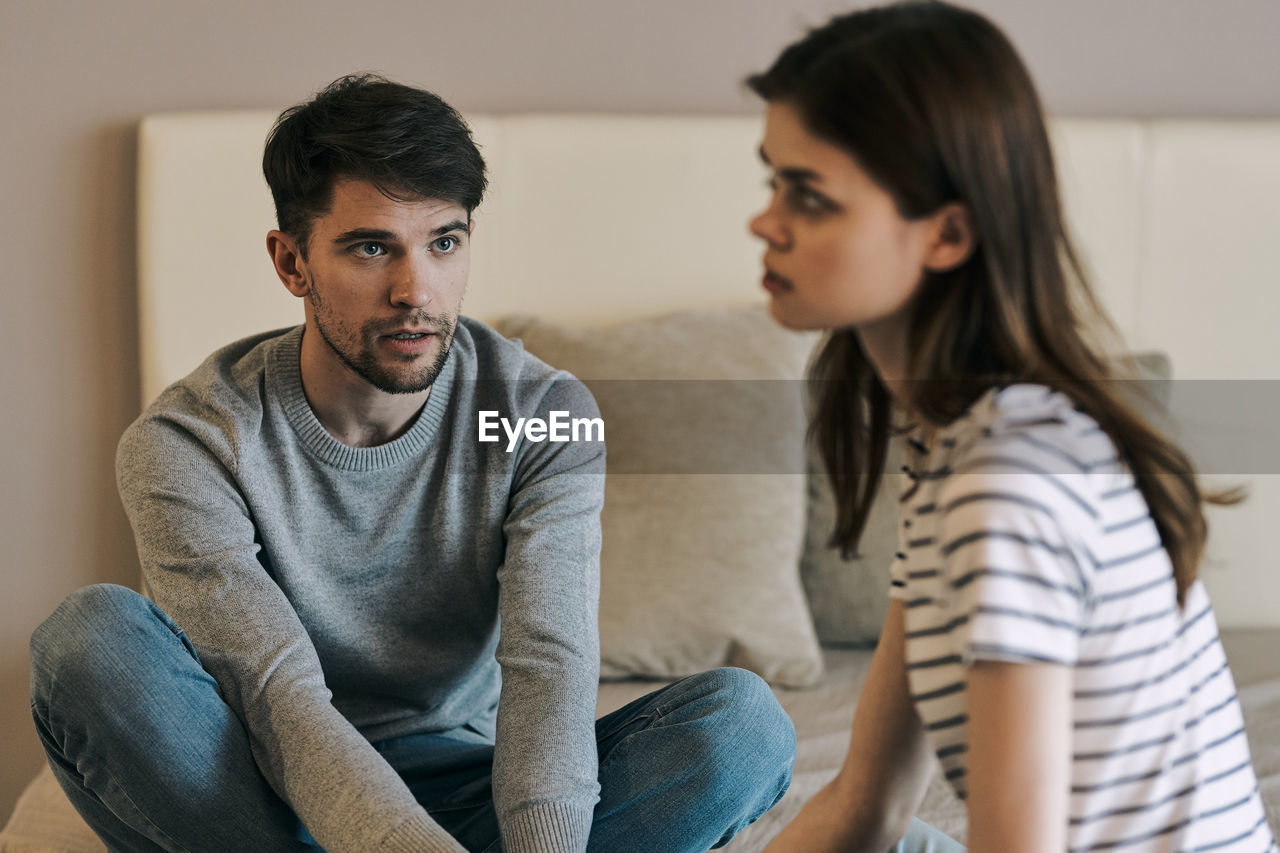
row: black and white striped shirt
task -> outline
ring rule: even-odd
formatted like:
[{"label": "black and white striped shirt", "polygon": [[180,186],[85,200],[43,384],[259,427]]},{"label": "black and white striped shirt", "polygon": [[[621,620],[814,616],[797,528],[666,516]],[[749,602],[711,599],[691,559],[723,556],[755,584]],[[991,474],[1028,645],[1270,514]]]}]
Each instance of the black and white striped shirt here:
[{"label": "black and white striped shirt", "polygon": [[966,666],[976,659],[1056,663],[1071,666],[1073,691],[1068,850],[1169,851],[1205,850],[1258,853],[1276,850],[1257,788],[1235,690],[1206,593],[1198,581],[1189,591],[1184,609],[1177,608],[1171,565],[1141,494],[1106,434],[1066,396],[1040,385],[1017,385],[989,392],[925,446],[918,436],[910,442],[901,507],[900,548],[892,570],[892,595],[904,601],[907,674],[915,705],[947,778],[960,798],[965,797],[967,734]]}]

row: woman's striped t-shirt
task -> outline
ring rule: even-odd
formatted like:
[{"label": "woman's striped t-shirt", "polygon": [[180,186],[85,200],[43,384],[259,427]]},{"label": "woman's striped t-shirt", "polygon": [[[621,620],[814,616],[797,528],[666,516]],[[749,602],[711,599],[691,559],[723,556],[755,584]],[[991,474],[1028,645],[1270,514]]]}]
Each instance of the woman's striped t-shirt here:
[{"label": "woman's striped t-shirt", "polygon": [[1248,853],[1276,851],[1252,768],[1241,713],[1207,596],[1197,581],[1179,610],[1170,562],[1142,496],[1107,435],[1067,397],[1043,386],[1016,385],[990,391],[925,446],[919,434],[909,442],[901,507],[900,548],[892,570],[892,595],[904,601],[906,666],[912,698],[947,778],[960,798],[966,797],[967,665],[976,660],[1056,663],[1072,667],[1073,688],[1068,850],[1165,851],[1209,850]]}]

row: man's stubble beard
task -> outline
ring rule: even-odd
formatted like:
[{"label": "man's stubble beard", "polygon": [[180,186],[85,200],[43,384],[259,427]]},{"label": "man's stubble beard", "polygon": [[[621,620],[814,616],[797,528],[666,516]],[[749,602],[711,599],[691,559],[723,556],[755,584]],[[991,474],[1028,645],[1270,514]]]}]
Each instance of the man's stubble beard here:
[{"label": "man's stubble beard", "polygon": [[[431,387],[447,361],[456,329],[457,315],[433,315],[421,310],[414,310],[395,322],[394,327],[405,325],[419,325],[428,327],[438,338],[441,347],[432,362],[422,371],[407,377],[385,369],[368,343],[370,338],[376,340],[380,335],[375,331],[371,336],[369,326],[355,333],[341,321],[327,317],[327,305],[319,295],[312,280],[308,289],[307,298],[312,307],[316,328],[324,342],[346,367],[379,390],[392,394],[411,394],[423,392]],[[344,337],[357,342],[358,352],[349,352],[338,342]],[[413,361],[414,357],[406,357],[404,361]]]}]

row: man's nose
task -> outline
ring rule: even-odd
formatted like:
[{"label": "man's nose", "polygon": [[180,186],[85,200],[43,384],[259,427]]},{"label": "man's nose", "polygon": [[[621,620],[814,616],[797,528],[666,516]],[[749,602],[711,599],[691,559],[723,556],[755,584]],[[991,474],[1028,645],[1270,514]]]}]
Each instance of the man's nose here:
[{"label": "man's nose", "polygon": [[390,296],[393,304],[415,308],[428,306],[435,294],[434,270],[428,259],[410,256],[405,257],[397,266]]}]

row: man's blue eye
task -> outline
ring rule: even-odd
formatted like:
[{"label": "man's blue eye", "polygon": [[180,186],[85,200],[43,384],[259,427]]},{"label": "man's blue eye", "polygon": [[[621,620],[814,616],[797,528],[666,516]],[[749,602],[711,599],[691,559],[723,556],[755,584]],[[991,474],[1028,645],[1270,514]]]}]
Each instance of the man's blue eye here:
[{"label": "man's blue eye", "polygon": [[444,252],[452,251],[457,245],[457,239],[451,236],[445,236],[436,241],[436,246],[437,250]]},{"label": "man's blue eye", "polygon": [[359,253],[367,257],[373,257],[382,253],[382,249],[381,244],[374,242],[365,242],[358,245]]}]

